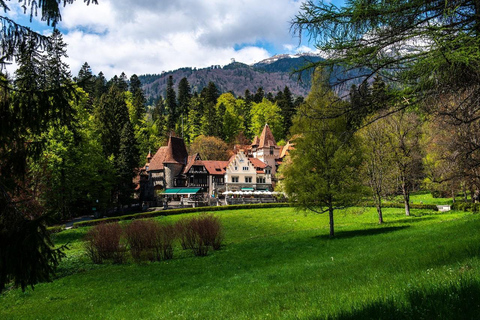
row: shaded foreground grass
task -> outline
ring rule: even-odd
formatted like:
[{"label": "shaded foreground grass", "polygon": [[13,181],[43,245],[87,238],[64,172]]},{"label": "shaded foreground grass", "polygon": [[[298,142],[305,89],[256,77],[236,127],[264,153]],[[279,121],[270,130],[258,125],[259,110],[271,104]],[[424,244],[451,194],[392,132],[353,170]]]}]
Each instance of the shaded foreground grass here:
[{"label": "shaded foreground grass", "polygon": [[[225,227],[225,246],[207,257],[199,258],[176,248],[174,260],[154,263],[117,265],[92,265],[84,255],[80,240],[87,229],[66,231],[57,235],[57,243],[70,242],[70,250],[59,271],[60,278],[51,283],[40,284],[32,291],[12,290],[0,298],[0,319],[120,319],[266,319],[290,318],[313,319],[335,318],[342,319],[409,319],[413,318],[474,319],[480,312],[480,216],[462,212],[441,213],[424,210],[412,210],[413,217],[405,217],[403,209],[385,209],[386,224],[378,226],[374,209],[350,209],[336,214],[336,238],[328,239],[328,216],[298,213],[291,208],[225,211],[217,213]],[[158,218],[163,221],[177,221],[182,215]]]}]

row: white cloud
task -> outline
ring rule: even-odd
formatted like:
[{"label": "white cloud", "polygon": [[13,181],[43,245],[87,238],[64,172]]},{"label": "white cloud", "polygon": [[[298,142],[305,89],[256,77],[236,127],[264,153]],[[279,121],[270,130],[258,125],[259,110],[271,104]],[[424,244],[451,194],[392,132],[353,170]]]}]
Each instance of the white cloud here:
[{"label": "white cloud", "polygon": [[81,0],[62,8],[62,21],[58,26],[64,33],[64,40],[68,44],[69,64],[75,76],[85,61],[89,63],[94,73],[102,72],[109,78],[124,71],[129,76],[133,74],[158,73],[182,67],[206,67],[211,65],[228,64],[233,57],[238,62],[252,63],[284,51],[307,52],[312,50],[307,47],[298,47],[298,39],[290,34],[290,22],[299,9],[301,3],[297,0],[239,0],[235,1],[215,0],[100,0],[98,5],[86,6]]}]

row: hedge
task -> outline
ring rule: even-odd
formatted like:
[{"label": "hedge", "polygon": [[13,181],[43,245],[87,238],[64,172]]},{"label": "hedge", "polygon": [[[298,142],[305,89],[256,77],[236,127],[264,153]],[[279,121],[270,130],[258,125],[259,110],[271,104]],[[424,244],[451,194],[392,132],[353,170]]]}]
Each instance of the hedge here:
[{"label": "hedge", "polygon": [[286,203],[264,203],[262,204],[245,204],[239,205],[217,206],[213,206],[190,208],[185,208],[165,210],[148,212],[143,212],[139,213],[113,217],[91,220],[87,221],[77,222],[73,224],[73,228],[98,225],[99,224],[109,222],[113,222],[137,219],[151,218],[159,216],[164,216],[198,212],[208,212],[228,210],[245,209],[266,208],[285,207],[289,207],[293,205]]},{"label": "hedge", "polygon": [[[439,211],[436,205],[432,204],[410,204],[410,208],[413,209],[423,209]],[[382,204],[382,208],[405,208],[405,207],[404,203],[399,203],[385,202],[383,203]],[[376,207],[376,205],[372,202],[367,202],[363,204],[366,207]]]},{"label": "hedge", "polygon": [[55,226],[47,227],[47,231],[51,234],[53,234],[58,233],[66,229],[66,225],[59,225]]},{"label": "hedge", "polygon": [[451,206],[452,210],[459,210],[467,212],[473,212],[475,213],[480,211],[480,203],[473,203],[457,202]]}]

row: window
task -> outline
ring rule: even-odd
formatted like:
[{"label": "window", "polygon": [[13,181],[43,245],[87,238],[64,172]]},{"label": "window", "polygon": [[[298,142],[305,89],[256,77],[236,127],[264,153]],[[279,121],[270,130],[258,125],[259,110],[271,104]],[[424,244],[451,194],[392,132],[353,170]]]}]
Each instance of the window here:
[{"label": "window", "polygon": [[256,181],[258,182],[256,183],[265,184],[266,182],[266,181],[265,177],[257,177]]},{"label": "window", "polygon": [[271,174],[271,169],[270,168],[266,168],[265,171],[266,174]]},{"label": "window", "polygon": [[239,177],[237,176],[232,176],[232,183],[238,183],[239,181]]},{"label": "window", "polygon": [[238,171],[238,167],[235,166],[234,169],[234,171]]},{"label": "window", "polygon": [[274,155],[274,147],[272,146],[270,146],[270,155]]},{"label": "window", "polygon": [[245,183],[252,183],[252,177],[245,177]]},{"label": "window", "polygon": [[243,171],[248,171],[249,169],[249,167],[248,166],[244,166],[243,169]]}]

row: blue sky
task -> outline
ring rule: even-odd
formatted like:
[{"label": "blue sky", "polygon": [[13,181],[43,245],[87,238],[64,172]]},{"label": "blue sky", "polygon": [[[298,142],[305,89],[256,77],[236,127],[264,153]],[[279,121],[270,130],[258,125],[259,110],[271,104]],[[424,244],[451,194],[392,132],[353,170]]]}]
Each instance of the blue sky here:
[{"label": "blue sky", "polygon": [[[67,62],[75,76],[84,62],[88,62],[95,74],[102,71],[108,78],[123,71],[129,76],[133,74],[159,73],[183,67],[203,67],[228,64],[232,58],[238,61],[250,64],[280,53],[294,53],[315,51],[314,47],[305,40],[299,46],[299,38],[290,33],[290,22],[299,10],[302,1],[292,0],[238,0],[234,1],[216,0],[99,0],[99,5],[87,6],[80,0],[62,9],[63,20],[58,26],[63,33],[69,56]],[[7,4],[12,8],[8,15],[38,31],[48,35],[53,29],[35,18],[31,25],[28,18],[13,0]],[[343,3],[343,0],[334,0],[334,4]]]}]

